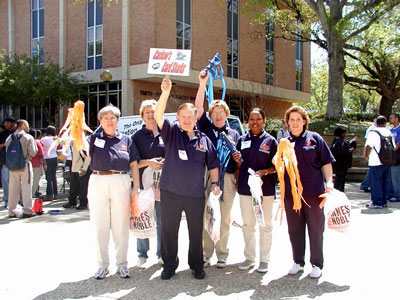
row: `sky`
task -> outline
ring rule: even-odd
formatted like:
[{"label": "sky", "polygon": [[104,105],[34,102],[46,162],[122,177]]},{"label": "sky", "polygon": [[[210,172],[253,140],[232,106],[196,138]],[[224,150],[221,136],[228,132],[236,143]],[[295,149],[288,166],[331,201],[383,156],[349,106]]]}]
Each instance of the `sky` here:
[{"label": "sky", "polygon": [[323,62],[327,60],[327,54],[325,50],[321,48],[317,45],[315,43],[311,43],[311,62],[312,64],[319,63]]}]

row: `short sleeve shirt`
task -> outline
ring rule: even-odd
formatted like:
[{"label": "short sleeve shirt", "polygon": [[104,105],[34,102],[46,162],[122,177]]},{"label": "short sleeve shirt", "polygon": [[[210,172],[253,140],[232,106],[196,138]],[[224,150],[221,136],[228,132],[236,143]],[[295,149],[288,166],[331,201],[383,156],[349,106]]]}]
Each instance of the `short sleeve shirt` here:
[{"label": "short sleeve shirt", "polygon": [[37,145],[38,151],[36,155],[31,159],[32,167],[35,168],[39,168],[41,165],[41,160],[39,159],[43,158],[44,153],[42,144],[37,140],[35,140],[35,141]]},{"label": "short sleeve shirt", "polygon": [[[264,131],[257,135],[253,135],[250,131],[248,133],[240,137],[238,143],[237,148],[241,153],[243,160],[239,169],[238,188],[238,193],[242,195],[251,195],[250,189],[248,183],[249,172],[248,174],[249,167],[255,171],[267,169],[273,166],[272,160],[277,150],[277,143],[276,139],[266,132]],[[263,182],[262,187],[263,195],[268,196],[275,195],[276,174],[269,174],[261,177]]]},{"label": "short sleeve shirt", "polygon": [[381,143],[379,134],[375,132],[375,130],[380,132],[382,135],[387,137],[391,135],[391,131],[389,129],[382,127],[377,127],[375,128],[369,132],[365,145],[370,147],[371,149],[368,159],[368,166],[377,166],[382,165],[382,164],[379,158],[378,154],[381,148]]},{"label": "short sleeve shirt", "polygon": [[[236,145],[239,139],[239,134],[237,131],[227,127],[226,125],[221,128],[215,127],[207,117],[205,111],[197,122],[198,127],[201,132],[205,133],[212,142],[215,148],[217,147],[217,143],[219,136],[220,132],[225,132],[229,139]],[[226,168],[226,172],[231,174],[235,172],[236,165],[233,159],[231,157]]]},{"label": "short sleeve shirt", "polygon": [[139,160],[139,157],[137,149],[131,138],[118,132],[118,130],[114,137],[109,137],[103,132],[92,134],[89,138],[90,143],[89,154],[91,158],[91,169],[97,171],[108,171],[112,170],[117,171],[129,171],[130,167],[130,163]]},{"label": "short sleeve shirt", "polygon": [[57,153],[57,146],[53,145],[55,143],[54,138],[56,137],[52,136],[46,136],[41,139],[42,146],[43,144],[44,158],[46,159],[50,159],[55,158],[58,156]]},{"label": "short sleeve shirt", "polygon": [[165,146],[165,158],[162,175],[160,181],[160,189],[169,191],[176,194],[192,197],[204,197],[205,186],[204,182],[204,178],[206,167],[210,170],[219,167],[219,160],[214,146],[209,138],[205,134],[195,130],[195,136],[190,140],[188,136],[177,124],[171,124],[168,120],[164,120],[163,127],[161,131],[161,135]]},{"label": "short sleeve shirt", "polygon": [[[291,134],[288,138],[294,145],[295,152],[298,164],[298,168],[303,189],[303,195],[318,195],[324,192],[325,188],[322,170],[322,166],[330,163],[334,163],[335,161],[334,157],[325,141],[318,133],[306,130],[304,130],[300,136],[296,137]],[[288,175],[285,173],[285,196],[291,196],[291,187]]]},{"label": "short sleeve shirt", "polygon": [[390,130],[392,134],[396,144],[399,142],[400,142],[400,125],[397,126],[397,127],[390,129]]}]

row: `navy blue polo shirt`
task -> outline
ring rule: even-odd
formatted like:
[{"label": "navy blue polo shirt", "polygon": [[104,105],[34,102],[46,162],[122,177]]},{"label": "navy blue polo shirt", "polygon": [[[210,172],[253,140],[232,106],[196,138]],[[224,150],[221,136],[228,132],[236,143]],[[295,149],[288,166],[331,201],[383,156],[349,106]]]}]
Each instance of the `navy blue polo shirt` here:
[{"label": "navy blue polo shirt", "polygon": [[[325,164],[336,162],[328,146],[323,138],[318,133],[306,130],[305,130],[297,137],[293,136],[292,134],[288,137],[289,141],[295,143],[294,148],[298,164],[298,168],[303,189],[303,195],[318,195],[324,192],[325,189],[322,168]],[[291,196],[291,189],[290,180],[286,172],[285,174],[285,195]]]},{"label": "navy blue polo shirt", "polygon": [[[133,135],[132,139],[137,148],[140,159],[150,159],[158,157],[165,157],[165,149],[163,140],[160,134],[154,136],[152,131],[147,129],[144,124],[142,128]],[[140,168],[139,171],[140,185],[143,189],[142,182],[142,176],[145,168]]]},{"label": "navy blue polo shirt", "polygon": [[219,167],[219,160],[215,148],[210,140],[205,134],[195,130],[195,136],[190,140],[186,132],[181,129],[178,124],[172,124],[165,118],[161,134],[165,144],[165,160],[160,181],[160,189],[167,190],[176,194],[192,197],[204,197],[205,186],[204,185],[204,177],[206,165],[209,170]]},{"label": "navy blue polo shirt", "polygon": [[[251,196],[250,188],[248,184],[248,179],[249,175],[248,171],[249,167],[255,171],[268,169],[273,166],[272,160],[277,150],[277,142],[275,138],[263,130],[259,135],[253,135],[250,130],[247,134],[240,137],[238,143],[237,148],[241,153],[243,160],[239,170],[238,187],[238,194]],[[262,187],[263,195],[268,196],[275,195],[276,173],[263,176],[261,178],[263,182]]]},{"label": "navy blue polo shirt", "polygon": [[[215,148],[217,147],[217,143],[219,136],[219,132],[225,132],[228,137],[236,146],[239,139],[239,133],[235,130],[229,128],[225,125],[221,128],[215,127],[207,117],[204,111],[201,117],[197,122],[197,125],[200,131],[206,134],[207,136],[212,142]],[[235,161],[231,158],[228,163],[226,170],[226,172],[231,174],[235,172],[236,165]]]},{"label": "navy blue polo shirt", "polygon": [[139,160],[139,157],[137,149],[131,138],[117,131],[116,136],[112,137],[107,136],[102,130],[102,132],[93,134],[89,137],[90,148],[89,149],[89,154],[91,158],[91,170],[102,171],[107,171],[111,170],[120,171],[130,171],[130,163]]}]

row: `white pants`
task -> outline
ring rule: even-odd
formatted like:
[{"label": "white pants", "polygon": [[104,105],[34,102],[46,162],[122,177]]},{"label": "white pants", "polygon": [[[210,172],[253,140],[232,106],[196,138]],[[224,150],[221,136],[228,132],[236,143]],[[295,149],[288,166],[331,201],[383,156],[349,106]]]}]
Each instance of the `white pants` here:
[{"label": "white pants", "polygon": [[27,162],[23,171],[10,171],[9,184],[8,206],[9,214],[14,215],[13,211],[16,207],[20,198],[20,195],[22,195],[23,207],[23,212],[27,214],[32,214],[32,194],[31,196],[33,174],[31,162]]},{"label": "white pants", "polygon": [[117,267],[127,266],[127,256],[129,240],[129,228],[131,189],[131,181],[128,174],[124,174],[102,175],[92,174],[89,179],[88,192],[88,198],[90,209],[90,218],[93,225],[95,237],[95,246],[99,267],[107,268],[109,265],[109,255],[108,250],[111,230],[115,247]]},{"label": "white pants", "polygon": [[[241,211],[243,222],[243,228],[242,228],[245,245],[244,253],[246,260],[255,261],[256,255],[256,239],[255,232],[256,220],[255,215],[252,204],[252,196],[239,195],[240,197],[240,203]],[[271,219],[274,196],[263,196],[263,203],[262,205],[263,209],[265,226],[259,226],[259,246],[260,262],[269,262],[270,258],[270,253],[272,241],[272,223]]]}]

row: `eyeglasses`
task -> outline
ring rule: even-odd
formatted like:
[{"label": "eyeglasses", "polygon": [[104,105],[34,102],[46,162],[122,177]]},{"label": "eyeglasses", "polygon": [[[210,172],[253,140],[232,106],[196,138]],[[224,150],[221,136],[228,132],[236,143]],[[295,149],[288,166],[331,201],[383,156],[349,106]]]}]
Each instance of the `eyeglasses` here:
[{"label": "eyeglasses", "polygon": [[115,117],[107,118],[109,117],[103,117],[102,120],[106,122],[110,121],[113,122],[117,121],[117,118]]},{"label": "eyeglasses", "polygon": [[215,112],[211,113],[211,116],[214,117],[221,116],[225,116],[226,115],[225,111],[221,111],[217,113]]}]

